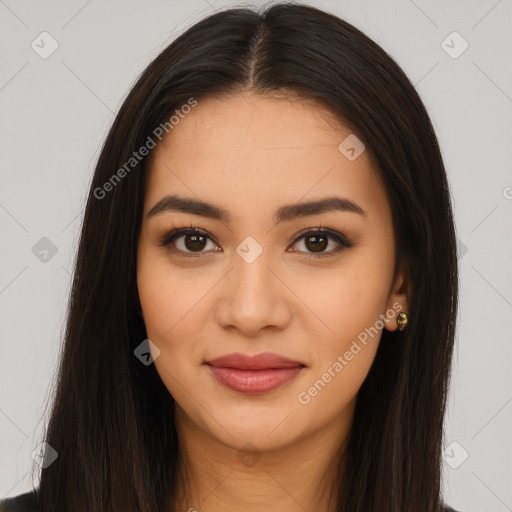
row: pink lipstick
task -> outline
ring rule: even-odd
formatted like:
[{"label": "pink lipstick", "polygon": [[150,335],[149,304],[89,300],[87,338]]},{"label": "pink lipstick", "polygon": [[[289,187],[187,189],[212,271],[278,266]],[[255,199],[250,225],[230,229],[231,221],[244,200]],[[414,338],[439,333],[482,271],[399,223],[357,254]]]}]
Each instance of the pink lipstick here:
[{"label": "pink lipstick", "polygon": [[295,378],[305,367],[303,363],[285,358],[276,354],[267,352],[252,356],[239,353],[234,353],[211,360],[206,362],[216,379],[228,388],[247,394],[260,394],[274,390]]}]

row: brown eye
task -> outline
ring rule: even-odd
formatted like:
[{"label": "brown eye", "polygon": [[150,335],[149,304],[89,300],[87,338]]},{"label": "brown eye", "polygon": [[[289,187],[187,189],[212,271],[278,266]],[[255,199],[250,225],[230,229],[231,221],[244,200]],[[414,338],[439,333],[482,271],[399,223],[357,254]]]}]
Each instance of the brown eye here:
[{"label": "brown eye", "polygon": [[[202,231],[197,228],[190,227],[173,230],[165,235],[160,242],[160,245],[166,247],[169,252],[174,253],[178,253],[187,257],[190,256],[195,257],[207,252],[206,248],[210,240],[213,246],[211,250],[216,251],[220,250],[213,240],[207,233]],[[292,245],[296,245],[300,240],[304,240],[303,245],[305,249],[297,251],[312,257],[319,257],[330,256],[335,254],[346,248],[354,247],[343,234],[324,228],[319,228],[314,230],[309,230],[300,234],[295,240]],[[329,250],[326,249],[334,242],[334,247]]]},{"label": "brown eye", "polygon": [[206,242],[206,237],[202,235],[196,234],[188,234],[184,236],[184,244],[187,249],[193,251],[200,251],[205,248]]},{"label": "brown eye", "polygon": [[[318,229],[305,231],[296,239],[293,245],[297,244],[298,241],[303,240],[303,244],[307,251],[298,251],[301,252],[306,252],[307,256],[320,257],[329,256],[337,253],[346,248],[352,247],[353,245],[345,236],[340,233],[324,228],[318,228]],[[329,245],[331,238],[335,242],[334,249],[326,250]]]},{"label": "brown eye", "polygon": [[324,235],[316,236],[318,235],[310,235],[304,238],[305,246],[314,253],[321,252],[325,250],[328,245],[328,237]]},{"label": "brown eye", "polygon": [[209,236],[196,228],[184,228],[174,230],[164,236],[160,243],[161,246],[165,246],[171,253],[182,253],[187,256],[199,256],[203,253],[208,241],[212,239]]}]

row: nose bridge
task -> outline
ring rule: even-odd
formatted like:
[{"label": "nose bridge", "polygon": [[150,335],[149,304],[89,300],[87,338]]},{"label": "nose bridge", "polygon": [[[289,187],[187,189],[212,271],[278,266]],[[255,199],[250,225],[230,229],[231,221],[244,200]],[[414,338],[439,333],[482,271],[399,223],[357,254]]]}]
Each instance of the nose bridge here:
[{"label": "nose bridge", "polygon": [[270,250],[265,248],[252,237],[248,237],[239,244],[233,256],[233,264],[222,291],[221,306],[218,310],[218,321],[224,325],[232,325],[244,330],[252,330],[256,331],[267,325],[279,325],[286,321],[286,314],[287,308],[285,302],[285,289],[279,279],[274,275],[275,271]]},{"label": "nose bridge", "polygon": [[234,268],[233,270],[236,287],[242,294],[256,293],[257,294],[264,293],[267,297],[271,294],[269,278],[272,274],[268,267],[272,264],[270,260],[270,252],[268,248],[263,248],[253,237],[249,237],[237,247],[236,251],[237,255],[234,259],[233,264]]},{"label": "nose bridge", "polygon": [[270,281],[275,278],[268,268],[272,266],[271,257],[271,251],[266,247],[261,244],[254,238],[249,236],[240,243],[236,249],[236,256],[234,256],[232,278],[232,292],[236,297],[239,304],[247,302],[257,301],[261,307],[274,300],[274,296],[275,288]]}]

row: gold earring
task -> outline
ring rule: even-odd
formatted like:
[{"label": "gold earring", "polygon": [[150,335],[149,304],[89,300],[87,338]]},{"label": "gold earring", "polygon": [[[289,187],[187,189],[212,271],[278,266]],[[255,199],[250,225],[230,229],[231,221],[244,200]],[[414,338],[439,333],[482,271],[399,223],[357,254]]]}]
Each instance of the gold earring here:
[{"label": "gold earring", "polygon": [[398,328],[401,332],[405,328],[408,322],[408,317],[406,313],[404,312],[400,312],[397,318],[398,326]]}]

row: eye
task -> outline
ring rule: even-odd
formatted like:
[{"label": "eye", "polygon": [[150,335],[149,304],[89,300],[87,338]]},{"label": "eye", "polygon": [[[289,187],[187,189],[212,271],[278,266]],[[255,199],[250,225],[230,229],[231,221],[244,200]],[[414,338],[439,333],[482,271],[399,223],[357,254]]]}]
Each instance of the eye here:
[{"label": "eye", "polygon": [[181,253],[187,257],[194,257],[201,256],[203,250],[207,244],[208,240],[212,240],[210,236],[205,232],[197,228],[192,227],[188,228],[183,228],[175,229],[166,234],[160,241],[160,245],[166,247],[169,252],[174,253]]},{"label": "eye", "polygon": [[[311,229],[301,232],[295,240],[292,245],[295,245],[298,241],[303,240],[303,246],[312,252],[307,252],[307,256],[316,257],[322,257],[331,256],[347,248],[353,247],[353,244],[341,233],[325,228],[321,228]],[[329,240],[331,239],[338,245],[326,252],[325,250],[329,245]]]},{"label": "eye", "polygon": [[[308,257],[321,257],[330,256],[354,245],[341,233],[325,228],[309,229],[300,233],[291,245],[293,246],[303,239],[306,250],[297,252],[306,252]],[[215,242],[211,236],[206,232],[194,227],[175,229],[164,235],[161,240],[159,245],[165,247],[170,253],[178,253],[187,257],[197,257],[202,255],[209,241]],[[337,244],[332,250],[324,251],[328,246],[331,239]],[[221,251],[214,242],[214,251]]]}]

